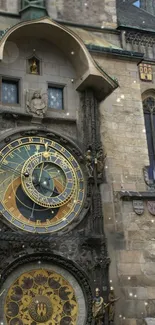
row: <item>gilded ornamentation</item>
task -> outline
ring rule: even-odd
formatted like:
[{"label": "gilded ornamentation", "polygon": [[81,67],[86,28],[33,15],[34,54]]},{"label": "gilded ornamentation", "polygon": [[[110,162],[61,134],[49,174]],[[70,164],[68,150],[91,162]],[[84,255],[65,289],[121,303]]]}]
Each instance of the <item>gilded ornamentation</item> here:
[{"label": "gilded ornamentation", "polygon": [[31,65],[30,66],[30,72],[33,74],[38,74],[39,72],[39,67],[38,67],[36,59],[34,58]]},{"label": "gilded ornamentation", "polygon": [[153,79],[153,75],[152,66],[148,64],[143,64],[142,62],[139,66],[139,72],[141,81],[142,80],[148,81],[152,81]]},{"label": "gilded ornamentation", "polygon": [[95,291],[95,296],[93,300],[93,304],[92,309],[93,317],[95,321],[95,325],[100,325],[104,324],[104,318],[105,310],[108,306],[110,304],[105,304],[104,301],[103,297],[100,296],[100,291],[97,287]]},{"label": "gilded ornamentation", "polygon": [[47,297],[41,295],[39,296],[35,296],[32,300],[28,308],[29,309],[29,313],[32,318],[35,322],[40,322],[38,323],[46,322],[51,319],[52,313],[52,305],[50,299]]},{"label": "gilded ornamentation", "polygon": [[[36,56],[32,56],[32,57],[28,59],[28,73],[35,75],[39,75],[40,73],[40,61]],[[35,50],[34,51],[35,53]]]},{"label": "gilded ornamentation", "polygon": [[33,114],[34,116],[43,117],[45,114],[47,110],[48,97],[46,93],[42,94],[41,95],[41,90],[37,90],[35,91],[30,89],[30,90],[27,91],[26,96],[26,107],[28,112]]},{"label": "gilded ornamentation", "polygon": [[60,275],[55,272],[50,271],[42,269],[38,269],[40,270],[35,270],[22,274],[13,284],[9,290],[7,296],[5,304],[5,310],[6,324],[10,325],[25,325],[23,324],[32,325],[35,321],[35,325],[46,322],[46,325],[54,325],[58,324],[65,325],[72,325],[76,324],[77,320],[78,310],[78,305],[73,288],[72,287],[69,282]]}]

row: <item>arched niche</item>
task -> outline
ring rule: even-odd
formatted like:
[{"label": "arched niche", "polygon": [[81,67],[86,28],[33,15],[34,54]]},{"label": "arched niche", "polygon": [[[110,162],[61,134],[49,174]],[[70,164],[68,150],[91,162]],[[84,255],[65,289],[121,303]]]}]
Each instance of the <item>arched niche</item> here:
[{"label": "arched niche", "polygon": [[77,76],[75,83],[75,89],[81,91],[85,90],[86,88],[90,88],[94,89],[97,99],[98,97],[99,102],[109,95],[114,89],[118,87],[118,84],[101,69],[95,62],[89,53],[82,40],[72,31],[63,26],[59,25],[48,18],[44,18],[33,21],[28,21],[20,23],[14,26],[7,31],[0,42],[0,60],[3,60],[5,46],[8,41],[13,42],[15,39],[27,37],[34,37],[37,39],[44,39],[56,45],[65,55],[72,64],[76,72]]},{"label": "arched niche", "polygon": [[36,56],[35,52],[28,58],[27,59],[27,65],[26,69],[28,74],[36,75],[40,75],[41,73],[41,61],[37,55]]}]

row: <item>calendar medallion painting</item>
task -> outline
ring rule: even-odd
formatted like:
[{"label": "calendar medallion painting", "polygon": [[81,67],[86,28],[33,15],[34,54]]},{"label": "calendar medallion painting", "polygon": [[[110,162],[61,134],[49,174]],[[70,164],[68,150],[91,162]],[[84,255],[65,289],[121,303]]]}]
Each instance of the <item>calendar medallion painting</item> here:
[{"label": "calendar medallion painting", "polygon": [[42,269],[40,270],[33,270],[26,272],[16,279],[8,291],[6,298],[5,305],[5,316],[7,325],[40,325],[38,324],[54,325],[58,324],[63,325],[73,325],[77,323],[78,311],[78,304],[73,287],[71,285],[63,276],[51,270]]}]

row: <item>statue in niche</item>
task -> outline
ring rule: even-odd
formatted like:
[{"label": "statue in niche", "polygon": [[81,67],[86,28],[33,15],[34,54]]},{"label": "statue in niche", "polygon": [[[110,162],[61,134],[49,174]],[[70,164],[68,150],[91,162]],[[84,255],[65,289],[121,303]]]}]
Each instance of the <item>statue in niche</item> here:
[{"label": "statue in niche", "polygon": [[95,164],[97,167],[97,176],[98,178],[102,178],[103,174],[104,164],[105,164],[106,154],[104,157],[103,152],[102,146],[101,148],[100,146],[96,154],[95,160]]},{"label": "statue in niche", "polygon": [[31,74],[36,75],[40,74],[40,61],[34,56],[28,60],[29,72]]},{"label": "statue in niche", "polygon": [[113,325],[114,324],[115,312],[115,302],[119,300],[120,299],[119,297],[117,298],[116,299],[113,287],[111,287],[108,299],[109,304],[108,305],[108,309],[109,321],[109,325]]},{"label": "statue in niche", "polygon": [[41,95],[41,90],[28,90],[26,94],[26,107],[28,112],[31,113],[35,116],[42,117],[44,116],[47,110],[48,102],[48,95],[46,93],[42,94]]},{"label": "statue in niche", "polygon": [[93,176],[93,172],[94,168],[93,167],[93,163],[92,150],[90,146],[87,148],[87,150],[85,155],[86,165],[87,171],[90,178],[94,177]]},{"label": "statue in niche", "polygon": [[95,158],[93,158],[92,150],[91,146],[89,146],[85,154],[86,166],[88,172],[89,178],[91,178],[93,177],[94,167],[96,166],[97,177],[102,179],[104,166],[105,163],[106,155],[103,155],[103,150],[100,146],[96,152]]},{"label": "statue in niche", "polygon": [[97,288],[96,287],[95,294],[95,298],[94,296],[92,310],[94,321],[94,325],[104,325],[104,319],[105,311],[109,304],[108,302],[108,304],[104,303],[104,301],[103,297],[100,296],[100,290]]},{"label": "statue in niche", "polygon": [[31,73],[34,74],[38,74],[38,69],[37,64],[35,58],[30,67],[30,69]]}]

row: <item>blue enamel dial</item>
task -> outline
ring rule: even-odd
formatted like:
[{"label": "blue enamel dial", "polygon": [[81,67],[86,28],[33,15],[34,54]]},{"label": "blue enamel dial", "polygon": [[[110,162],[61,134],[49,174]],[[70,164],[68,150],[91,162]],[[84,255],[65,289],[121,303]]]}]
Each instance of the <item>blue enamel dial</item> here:
[{"label": "blue enamel dial", "polygon": [[16,139],[1,149],[0,154],[0,213],[13,225],[25,231],[41,233],[52,233],[64,228],[76,218],[77,218],[82,209],[85,198],[85,183],[83,173],[77,161],[74,157],[68,150],[58,143],[47,138],[46,137],[24,137]]}]

